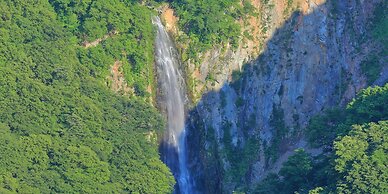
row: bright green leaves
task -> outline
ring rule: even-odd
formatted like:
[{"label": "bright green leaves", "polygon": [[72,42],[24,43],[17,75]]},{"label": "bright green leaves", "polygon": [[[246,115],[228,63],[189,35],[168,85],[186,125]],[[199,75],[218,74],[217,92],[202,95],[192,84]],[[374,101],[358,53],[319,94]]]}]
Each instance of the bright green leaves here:
[{"label": "bright green leaves", "polygon": [[[156,143],[147,141],[146,136],[150,133],[159,133],[163,128],[163,120],[155,108],[144,102],[144,98],[134,99],[113,94],[105,84],[107,72],[115,60],[122,60],[125,65],[125,75],[132,77],[131,85],[139,84],[143,89],[151,83],[153,59],[153,38],[150,9],[138,4],[132,5],[126,2],[115,0],[110,1],[70,0],[30,1],[6,0],[0,2],[0,163],[0,193],[122,193],[126,192],[141,193],[170,193],[175,183],[174,179],[168,168],[160,161]],[[89,38],[100,38],[113,29],[121,32],[108,38],[97,46],[86,49],[78,45]]]},{"label": "bright green leaves", "polygon": [[388,110],[388,100],[388,84],[385,85],[381,87],[377,86],[372,88],[370,87],[360,91],[360,92],[354,100],[348,104],[346,109],[344,110],[337,108],[326,110],[323,114],[313,117],[310,121],[310,123],[306,130],[308,139],[311,145],[317,147],[325,145],[331,145],[337,136],[347,134],[351,130],[351,126],[355,124],[365,124],[371,122],[377,122],[383,120],[388,120],[388,114],[386,110]]},{"label": "bright green leaves", "polygon": [[[49,136],[43,135],[35,135],[23,137],[19,137],[11,133],[8,127],[0,127],[0,142],[2,143],[0,146],[0,190],[6,191],[6,190],[14,192],[18,191],[22,193],[32,193],[46,190],[42,176],[49,165],[49,159],[47,152],[51,140]],[[39,186],[43,189],[38,189]]]},{"label": "bright green leaves", "polygon": [[[132,193],[169,193],[175,184],[175,181],[167,166],[159,161],[157,150],[151,147],[150,143],[144,139],[140,139],[133,134],[126,134],[124,130],[121,134],[122,135],[116,134],[121,137],[116,137],[113,141],[116,145],[113,149],[110,160],[112,167],[112,172],[117,176],[111,177],[113,181],[122,183],[123,189]],[[116,132],[120,134],[120,131]]]},{"label": "bright green leaves", "polygon": [[84,12],[84,17],[80,18],[82,22],[80,28],[80,32],[85,34],[87,36],[87,40],[92,41],[98,38],[101,38],[108,33],[113,31],[124,32],[131,26],[130,20],[133,19],[128,7],[122,1],[118,0],[111,0],[109,1],[95,1],[89,4],[90,8]]},{"label": "bright green leaves", "polygon": [[361,91],[357,96],[347,107],[347,108],[350,113],[350,117],[355,123],[360,124],[370,122],[376,122],[382,120],[388,120],[388,112],[387,114],[388,106],[388,99],[388,84],[381,87],[377,86],[372,88],[372,87],[367,88]]},{"label": "bright green leaves", "polygon": [[[157,158],[148,160],[146,163],[141,163],[134,161],[129,160],[125,166],[130,165],[128,166],[134,169],[129,173],[123,174],[124,181],[126,182],[126,186],[127,187],[123,188],[131,193],[171,193],[171,187],[173,187],[176,181],[170,176],[172,176],[168,169],[165,165],[160,163]],[[149,168],[153,169],[153,171],[146,170]]]},{"label": "bright green leaves", "polygon": [[146,90],[154,84],[153,68],[154,62],[153,54],[154,52],[153,48],[154,38],[153,27],[151,20],[152,11],[146,7],[133,2],[118,0],[78,1],[70,0],[52,0],[50,2],[66,28],[72,28],[70,30],[77,39],[79,45],[89,45],[90,47],[77,49],[79,59],[82,65],[92,69],[89,74],[105,82],[110,73],[109,71],[111,67],[116,61],[120,61],[122,68],[121,70],[125,76],[128,87],[134,90],[133,95],[144,97],[149,97],[151,94]]},{"label": "bright green leaves", "polygon": [[364,153],[368,146],[367,142],[356,139],[351,138],[347,136],[346,136],[340,141],[342,142],[337,142],[334,144],[336,149],[336,155],[341,159],[337,159],[336,162],[337,163],[336,168],[337,171],[341,172],[345,171],[346,166],[347,166],[346,162],[348,161],[357,160],[362,160]]},{"label": "bright green leaves", "polygon": [[307,136],[310,144],[316,147],[323,148],[323,154],[313,157],[300,150],[296,151],[295,155],[291,156],[280,171],[283,179],[277,175],[271,175],[264,179],[257,187],[257,193],[320,193],[388,193],[388,171],[386,170],[388,165],[388,115],[387,111],[388,91],[388,84],[382,87],[370,87],[361,91],[353,101],[349,103],[345,111],[338,108],[327,110],[324,114],[314,117],[307,128]]},{"label": "bright green leaves", "polygon": [[48,135],[35,135],[18,137],[17,135],[11,133],[7,128],[1,127],[1,142],[7,143],[1,146],[0,157],[0,185],[4,190],[17,191],[24,193],[37,193],[41,192],[46,193],[52,191],[63,193],[69,192],[95,193],[109,183],[110,177],[109,164],[100,160],[96,153],[86,146],[71,146],[65,147],[66,143],[61,139],[56,139]]},{"label": "bright green leaves", "polygon": [[76,191],[83,193],[95,193],[99,191],[99,189],[103,189],[104,185],[109,184],[111,174],[109,170],[109,164],[106,162],[100,161],[95,152],[88,147],[84,146],[70,146],[66,148],[53,153],[53,160],[52,162],[56,164],[55,167],[58,171],[64,178],[69,185]]},{"label": "bright green leaves", "polygon": [[[189,41],[188,56],[192,59],[196,59],[196,53],[205,51],[215,45],[223,43],[223,44],[230,43],[235,47],[238,45],[241,33],[241,29],[236,20],[244,15],[239,1],[233,0],[181,0],[177,1],[173,1],[172,4],[179,18],[179,24],[188,37],[182,38]],[[243,11],[249,11],[253,6],[248,6],[249,2],[244,0],[244,5],[249,9]]]},{"label": "bright green leaves", "polygon": [[30,172],[34,173],[36,172],[40,172],[48,168],[49,158],[47,154],[49,148],[52,142],[51,141],[51,137],[46,135],[32,135],[30,136],[25,136],[20,138],[20,143],[21,145],[20,150],[27,161],[31,165],[28,167]]},{"label": "bright green leaves", "polygon": [[54,84],[59,80],[69,83],[73,78],[70,73],[73,69],[71,65],[75,63],[76,58],[66,58],[65,55],[71,54],[72,50],[69,48],[71,41],[67,41],[70,35],[67,31],[61,30],[60,22],[55,20],[56,18],[49,3],[44,1],[5,1],[4,9],[6,13],[10,14],[9,20],[0,20],[1,31],[6,31],[7,35],[0,38],[1,52],[5,57],[2,67],[7,66],[12,68],[22,76],[41,79],[44,83],[50,85]]},{"label": "bright green leaves", "polygon": [[388,146],[387,142],[388,138],[388,121],[382,121],[378,123],[371,123],[363,126],[355,125],[349,135],[342,138],[334,144],[336,156],[337,156],[335,168],[343,177],[337,188],[338,192],[343,193],[383,193],[388,192],[388,173],[386,169],[388,165]]}]

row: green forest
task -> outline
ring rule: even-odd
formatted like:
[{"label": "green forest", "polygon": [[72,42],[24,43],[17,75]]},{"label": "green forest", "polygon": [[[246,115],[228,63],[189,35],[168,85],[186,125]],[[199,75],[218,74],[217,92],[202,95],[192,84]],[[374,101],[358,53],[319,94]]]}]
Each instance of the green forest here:
[{"label": "green forest", "polygon": [[237,21],[239,19],[254,15],[256,11],[249,0],[241,0],[243,1],[235,0],[155,0],[158,1],[171,3],[169,4],[174,10],[179,18],[179,27],[185,33],[178,35],[177,40],[178,42],[186,47],[182,55],[182,59],[186,61],[190,59],[196,61],[201,61],[197,58],[199,53],[207,51],[217,45],[222,45],[231,44],[232,48],[237,48],[241,35],[241,28]]},{"label": "green forest", "polygon": [[[153,84],[153,75],[148,73],[153,71],[153,46],[154,36],[150,17],[153,12],[136,2],[115,0],[86,0],[82,1],[62,0],[37,1],[33,0],[2,0],[0,4],[0,147],[0,193],[170,193],[175,183],[173,176],[169,170],[160,160],[155,135],[161,133],[164,127],[163,119],[156,109],[149,104],[149,98],[152,94],[147,93],[146,87]],[[117,59],[124,63],[123,70],[129,85],[135,89],[131,98],[113,93],[106,84],[106,77],[109,73],[109,69]],[[85,48],[82,43],[96,39],[115,31],[112,36],[94,47]]]}]

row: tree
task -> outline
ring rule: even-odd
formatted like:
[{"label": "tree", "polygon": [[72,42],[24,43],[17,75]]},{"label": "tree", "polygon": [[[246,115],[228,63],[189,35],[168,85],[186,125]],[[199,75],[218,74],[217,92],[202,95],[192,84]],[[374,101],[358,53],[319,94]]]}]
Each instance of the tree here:
[{"label": "tree", "polygon": [[337,158],[335,168],[340,174],[342,178],[337,187],[337,191],[340,193],[384,193],[388,192],[388,171],[386,170],[388,165],[388,145],[386,141],[388,138],[388,121],[382,121],[378,123],[371,123],[363,125],[354,125],[349,135],[343,137],[338,141],[335,142],[335,151]]},{"label": "tree", "polygon": [[287,190],[292,191],[299,191],[304,188],[308,187],[310,179],[310,175],[312,168],[312,159],[310,155],[306,153],[303,149],[297,149],[294,154],[287,161],[283,166],[280,171],[279,173],[282,177],[283,175],[284,182],[284,186]]},{"label": "tree", "polygon": [[283,193],[282,189],[283,185],[278,175],[276,174],[269,174],[266,178],[257,185],[254,191],[255,194],[279,194]]}]

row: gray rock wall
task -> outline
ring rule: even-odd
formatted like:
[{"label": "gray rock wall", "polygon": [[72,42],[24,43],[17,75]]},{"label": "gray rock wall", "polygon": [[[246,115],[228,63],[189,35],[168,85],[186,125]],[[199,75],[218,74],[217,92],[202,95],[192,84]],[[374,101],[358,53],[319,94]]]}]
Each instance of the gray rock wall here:
[{"label": "gray rock wall", "polygon": [[[352,0],[342,1],[330,1],[320,4],[315,1],[309,0],[307,8],[294,12],[281,26],[269,29],[269,36],[260,55],[254,58],[243,45],[235,51],[216,49],[203,55],[203,61],[200,65],[201,74],[198,79],[202,79],[204,83],[208,74],[212,73],[216,79],[214,83],[206,82],[207,86],[197,105],[193,108],[188,117],[190,157],[192,173],[197,179],[197,187],[204,188],[204,193],[229,193],[240,187],[252,187],[268,173],[277,171],[294,149],[302,147],[313,153],[320,151],[308,148],[304,139],[303,130],[312,116],[319,113],[326,108],[338,105],[343,105],[355,96],[356,92],[367,86],[366,78],[361,71],[360,64],[371,52],[376,52],[376,43],[372,41],[367,22],[372,17],[374,6],[381,2],[377,0],[363,1]],[[275,10],[265,12],[271,20],[269,25],[279,23],[280,16]],[[387,83],[387,74],[383,72],[378,82]],[[189,71],[194,71],[193,65],[188,63]]]}]

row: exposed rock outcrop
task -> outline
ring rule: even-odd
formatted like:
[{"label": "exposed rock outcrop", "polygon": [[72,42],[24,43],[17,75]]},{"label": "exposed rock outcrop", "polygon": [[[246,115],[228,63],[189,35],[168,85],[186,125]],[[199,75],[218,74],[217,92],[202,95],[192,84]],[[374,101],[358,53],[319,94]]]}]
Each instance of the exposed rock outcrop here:
[{"label": "exposed rock outcrop", "polygon": [[[253,37],[243,39],[239,47],[233,51],[230,47],[214,49],[200,56],[202,62],[198,65],[187,62],[187,75],[197,83],[190,89],[194,95],[194,101],[198,102],[192,110],[187,121],[189,129],[190,165],[196,176],[197,186],[203,188],[205,193],[230,193],[241,186],[251,188],[269,172],[276,172],[282,163],[295,148],[302,147],[315,154],[320,151],[308,148],[304,140],[303,130],[312,116],[329,107],[344,104],[355,96],[356,92],[367,86],[366,78],[361,71],[360,64],[371,52],[376,52],[376,42],[370,40],[371,35],[368,29],[368,22],[380,0],[366,1],[351,0],[347,1],[297,0],[291,1],[254,1],[253,5],[258,9],[259,17],[251,18],[246,22],[242,21],[243,29],[248,31]],[[385,70],[380,76],[377,83],[387,83],[387,76]]]},{"label": "exposed rock outcrop", "polygon": [[111,90],[115,92],[116,93],[120,93],[124,95],[133,95],[134,91],[133,92],[133,88],[129,87],[125,78],[122,68],[122,63],[119,61],[115,61],[114,65],[111,67],[110,76],[107,77],[107,85],[110,86]]}]

